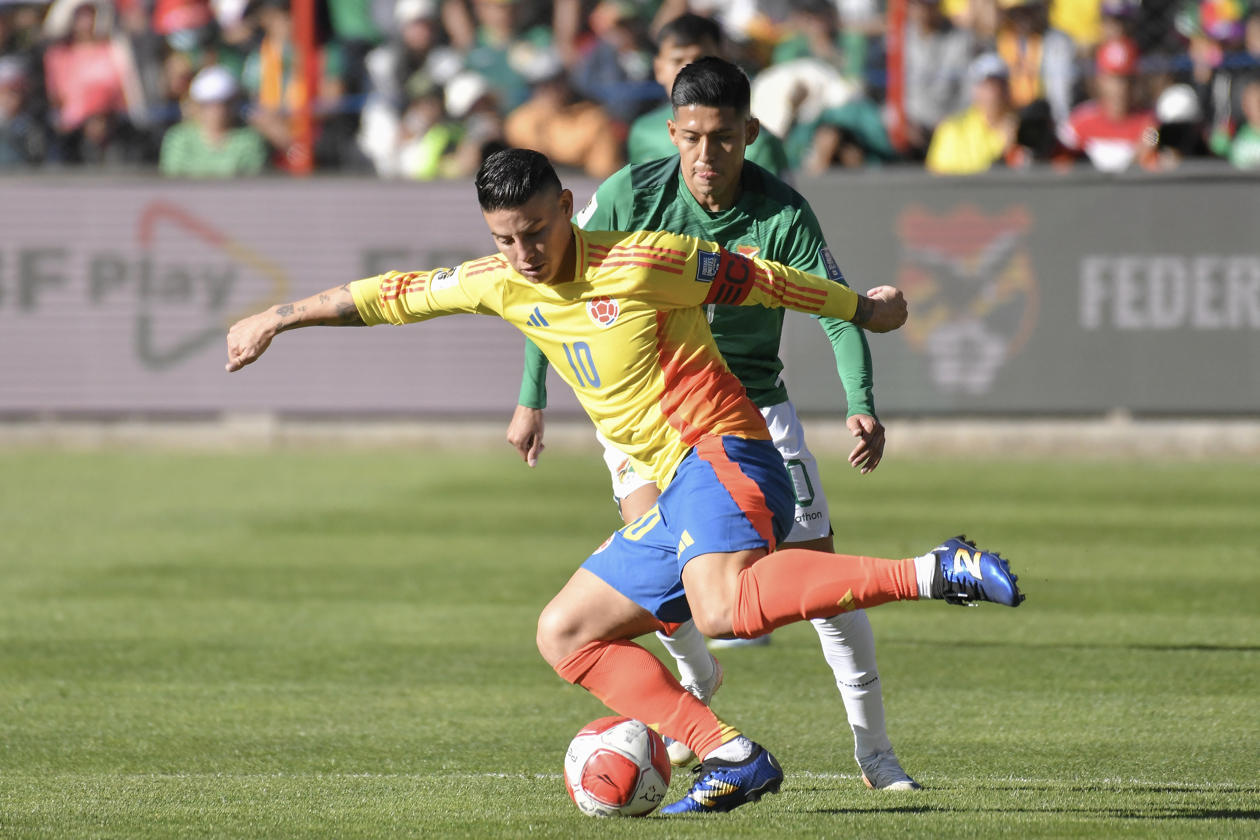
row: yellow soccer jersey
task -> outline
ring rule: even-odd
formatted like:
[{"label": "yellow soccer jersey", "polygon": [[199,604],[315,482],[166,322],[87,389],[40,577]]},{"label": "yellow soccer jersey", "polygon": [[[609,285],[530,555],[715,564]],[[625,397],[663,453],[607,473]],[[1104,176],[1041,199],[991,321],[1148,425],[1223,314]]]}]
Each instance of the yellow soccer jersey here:
[{"label": "yellow soccer jersey", "polygon": [[413,323],[448,314],[465,313],[501,316],[531,338],[573,390],[600,432],[630,458],[635,470],[664,488],[691,447],[706,435],[732,435],[752,439],[770,439],[764,420],[722,358],[711,335],[702,304],[734,304],[782,307],[848,320],[854,316],[858,296],[846,286],[775,263],[731,253],[711,242],[663,232],[585,232],[575,226],[577,261],[575,280],[549,285],[531,282],[515,272],[501,254],[467,262],[457,268],[415,273],[391,273],[353,283],[351,289],[359,313],[368,325]]}]

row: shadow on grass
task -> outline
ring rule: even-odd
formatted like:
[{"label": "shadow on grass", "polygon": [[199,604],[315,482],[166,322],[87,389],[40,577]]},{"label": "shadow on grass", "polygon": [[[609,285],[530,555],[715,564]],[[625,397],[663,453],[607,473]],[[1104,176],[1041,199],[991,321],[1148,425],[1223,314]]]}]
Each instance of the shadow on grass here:
[{"label": "shadow on grass", "polygon": [[1260,821],[1260,810],[1222,809],[1188,809],[1171,811],[1167,813],[1153,814],[1145,814],[1138,811],[1117,809],[1102,812],[1116,818],[1138,820],[1221,820]]},{"label": "shadow on grass", "polygon": [[967,640],[945,641],[917,640],[885,640],[880,643],[885,646],[896,644],[931,647],[976,648],[1024,648],[1090,650],[1127,650],[1161,652],[1260,652],[1260,645],[1196,644],[1172,645],[1144,644],[1140,643],[1124,644],[1080,643],[1029,643],[1010,641],[973,641]]},{"label": "shadow on grass", "polygon": [[1260,810],[1205,808],[1193,808],[1175,809],[1154,813],[1150,813],[1135,809],[1079,808],[955,808],[935,806],[899,806],[895,807],[878,807],[828,808],[810,809],[809,813],[819,814],[850,815],[955,813],[961,815],[969,813],[1018,813],[1067,815],[1142,821],[1193,820],[1231,820],[1260,822]]}]

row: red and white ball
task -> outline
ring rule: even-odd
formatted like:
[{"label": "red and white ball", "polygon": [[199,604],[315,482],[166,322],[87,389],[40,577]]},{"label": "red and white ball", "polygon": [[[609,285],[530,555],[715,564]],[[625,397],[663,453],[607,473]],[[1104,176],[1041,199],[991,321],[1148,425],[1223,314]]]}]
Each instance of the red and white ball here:
[{"label": "red and white ball", "polygon": [[585,815],[603,817],[646,815],[655,809],[665,797],[670,782],[671,768],[663,738],[640,721],[614,716],[599,719],[582,728],[570,744],[564,760],[565,783],[570,796]]}]

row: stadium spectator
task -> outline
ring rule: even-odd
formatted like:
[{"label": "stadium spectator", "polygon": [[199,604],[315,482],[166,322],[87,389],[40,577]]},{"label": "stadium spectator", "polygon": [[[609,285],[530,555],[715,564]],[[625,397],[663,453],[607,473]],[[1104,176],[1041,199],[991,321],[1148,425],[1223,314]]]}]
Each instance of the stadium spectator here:
[{"label": "stadium spectator", "polygon": [[580,100],[567,80],[563,65],[554,53],[544,53],[544,57],[528,68],[534,83],[532,98],[509,114],[504,125],[506,140],[514,147],[539,151],[556,163],[580,168],[593,177],[604,178],[615,172],[623,165],[621,141],[608,114],[596,103]]},{"label": "stadium spectator", "polygon": [[398,174],[406,178],[418,180],[430,180],[453,176],[450,166],[452,156],[461,138],[462,128],[458,122],[448,118],[444,104],[443,90],[434,84],[428,76],[422,72],[409,78],[406,89],[409,101],[400,126],[398,155]]},{"label": "stadium spectator", "polygon": [[160,170],[164,176],[203,178],[254,175],[262,171],[267,155],[265,141],[252,127],[234,127],[239,88],[231,72],[222,67],[212,66],[201,70],[191,84],[190,93],[192,116],[167,131],[161,146]]},{"label": "stadium spectator", "polygon": [[218,34],[210,49],[213,53],[213,63],[227,67],[240,80],[243,76],[244,65],[253,51],[257,34],[256,15],[245,13],[250,10],[248,0],[212,0]]},{"label": "stadium spectator", "polygon": [[47,113],[48,109],[43,60],[44,44],[43,27],[44,7],[21,3],[0,4],[0,57],[10,57],[18,60],[25,76],[24,96],[24,110],[31,120],[47,127]]},{"label": "stadium spectator", "polygon": [[1068,150],[1084,153],[1097,170],[1109,172],[1123,171],[1136,163],[1150,169],[1157,164],[1158,123],[1152,111],[1134,109],[1133,75],[1136,71],[1138,58],[1136,45],[1131,40],[1123,39],[1102,44],[1097,52],[1095,84],[1098,98],[1079,105],[1072,113],[1070,119],[1059,126],[1059,140]]},{"label": "stadium spectator", "polygon": [[1260,170],[1260,79],[1252,79],[1243,86],[1240,99],[1240,110],[1243,120],[1236,133],[1231,137],[1226,127],[1218,127],[1213,133],[1211,143],[1213,152],[1228,159],[1232,166],[1239,169]]},{"label": "stadium spectator", "polygon": [[1187,84],[1174,84],[1162,91],[1157,100],[1155,110],[1158,126],[1158,168],[1165,170],[1175,169],[1186,158],[1206,155],[1208,151],[1203,129],[1203,109],[1193,87]]},{"label": "stadium spectator", "polygon": [[[1208,60],[1214,62],[1210,70],[1210,82],[1200,86],[1200,97],[1213,125],[1220,126],[1233,122],[1241,107],[1241,94],[1249,81],[1260,79],[1260,3],[1243,21],[1240,26],[1227,31],[1239,34],[1240,41],[1222,44],[1220,49],[1211,51]],[[1225,62],[1226,49],[1233,53]]]},{"label": "stadium spectator", "polygon": [[[172,50],[183,52],[188,52],[211,41],[215,33],[209,28],[214,16],[209,4],[203,0],[157,0],[154,6],[152,30],[166,39]],[[139,7],[139,3],[133,3],[132,7]]]},{"label": "stadium spectator", "polygon": [[130,114],[144,116],[146,104],[130,45],[124,37],[114,37],[114,12],[107,0],[58,0],[52,6],[45,21],[45,35],[54,41],[44,54],[46,88],[56,134],[59,160],[73,163],[133,162],[138,152],[137,138]]},{"label": "stadium spectator", "polygon": [[1103,0],[1100,9],[1100,18],[1098,30],[1098,37],[1095,44],[1123,38],[1129,38],[1133,36],[1134,20],[1139,4],[1136,0]]},{"label": "stadium spectator", "polygon": [[1005,159],[1017,163],[1018,149],[1016,142],[1018,119],[1010,102],[1008,84],[1008,68],[998,55],[989,52],[978,57],[972,64],[968,74],[973,84],[971,106],[945,120],[935,132],[927,155],[926,164],[928,170],[938,175],[963,175],[984,172]]},{"label": "stadium spectator", "polygon": [[[385,177],[401,176],[399,157],[400,142],[404,142],[402,120],[416,92],[440,84],[456,73],[462,64],[461,57],[450,55],[455,67],[436,78],[434,69],[426,67],[432,55],[442,56],[441,48],[437,46],[440,33],[436,0],[398,0],[394,8],[396,26],[390,41],[370,52],[365,61],[369,82],[369,93],[361,114],[358,146],[372,162],[378,175]],[[441,91],[436,92],[440,102]]]},{"label": "stadium spectator", "polygon": [[496,95],[479,75],[465,71],[450,81],[445,90],[446,113],[462,122],[463,134],[457,147],[450,168],[453,177],[472,177],[491,154],[509,147],[504,137],[504,121],[501,115]]},{"label": "stadium spectator", "polygon": [[940,0],[909,0],[904,45],[904,105],[909,146],[916,157],[925,154],[933,131],[949,115],[966,107],[968,101],[967,72],[975,46],[975,38],[970,31],[953,25],[942,12]]},{"label": "stadium spectator", "polygon": [[523,22],[526,11],[523,4],[517,0],[473,0],[474,17],[477,23],[476,43],[466,56],[466,67],[482,75],[495,91],[504,110],[511,111],[530,98],[530,85],[521,68],[535,60],[540,53],[549,52],[552,44],[551,31],[543,25],[526,26]]},{"label": "stadium spectator", "polygon": [[883,37],[885,21],[882,12],[884,4],[873,0],[834,0],[839,19],[840,33],[839,38],[844,61],[841,71],[848,78],[865,82],[868,58],[870,57],[872,40]]},{"label": "stadium spectator", "polygon": [[832,66],[816,58],[807,57],[772,66],[757,76],[752,85],[752,113],[772,132],[783,134],[789,163],[815,175],[833,165],[858,166],[870,161],[891,160],[895,156],[877,106],[865,97],[861,89]]},{"label": "stadium spectator", "polygon": [[0,169],[35,165],[43,162],[48,150],[48,139],[42,123],[30,110],[28,101],[29,75],[22,59],[14,55],[0,58]]},{"label": "stadium spectator", "polygon": [[1051,27],[1068,35],[1073,41],[1079,53],[1088,54],[1102,39],[1103,0],[1050,0],[1049,15],[1049,23]]},{"label": "stadium spectator", "polygon": [[[314,150],[301,148],[297,135],[296,113],[300,103],[306,96],[306,82],[297,65],[297,50],[292,39],[292,24],[288,0],[261,0],[258,16],[263,36],[257,48],[250,56],[243,69],[243,81],[254,108],[250,121],[277,152],[275,163],[280,169],[291,169]],[[318,93],[318,102],[333,106],[341,97],[342,54],[334,41],[319,50],[318,60],[321,78]],[[333,136],[330,143],[335,144],[343,138]],[[327,147],[330,141],[321,136],[320,141]]]},{"label": "stadium spectator", "polygon": [[[631,126],[627,145],[629,162],[635,164],[675,155],[678,151],[669,138],[668,122],[673,116],[673,108],[667,98],[678,72],[685,66],[705,55],[723,56],[725,51],[721,30],[712,20],[692,14],[685,14],[666,24],[658,34],[658,50],[652,66],[655,80],[666,91],[666,101],[656,109],[638,118]],[[776,174],[786,174],[788,162],[781,140],[763,125],[755,142],[746,150],[746,158]]]},{"label": "stadium spectator", "polygon": [[1076,73],[1075,66],[1076,47],[1070,37],[1048,25],[1046,4],[1041,0],[998,0],[1002,13],[996,40],[996,51],[1008,67],[1010,102],[1019,115],[1019,144],[1029,148],[1040,158],[1048,157],[1054,146],[1054,128],[1065,121],[1070,114]]},{"label": "stadium spectator", "polygon": [[342,76],[347,94],[358,94],[365,91],[368,83],[364,65],[366,55],[385,39],[373,17],[373,0],[326,0],[332,31],[342,53],[344,65]]},{"label": "stadium spectator", "polygon": [[[791,12],[782,25],[783,37],[774,48],[771,58],[771,64],[780,64],[806,57],[812,57],[833,66],[847,78],[860,85],[866,81],[862,65],[850,66],[841,39],[841,28],[836,7],[826,0],[800,0],[792,5]],[[859,53],[864,54],[864,45],[858,47]]]},{"label": "stadium spectator", "polygon": [[1000,11],[996,0],[940,0],[941,12],[955,27],[966,30],[973,35],[980,50],[989,50],[994,46],[1000,18]]},{"label": "stadium spectator", "polygon": [[502,121],[498,113],[496,97],[483,77],[471,71],[462,72],[449,80],[444,89],[436,84],[425,71],[420,71],[408,81],[407,87],[410,103],[402,118],[392,175],[418,180],[471,177],[489,152],[508,147],[502,140]]},{"label": "stadium spectator", "polygon": [[572,78],[578,91],[587,97],[600,103],[613,119],[628,124],[642,112],[645,99],[642,95],[642,83],[649,82],[652,70],[651,57],[646,48],[647,40],[645,28],[632,6],[617,0],[602,0],[589,17],[590,27],[597,39],[573,69]]}]

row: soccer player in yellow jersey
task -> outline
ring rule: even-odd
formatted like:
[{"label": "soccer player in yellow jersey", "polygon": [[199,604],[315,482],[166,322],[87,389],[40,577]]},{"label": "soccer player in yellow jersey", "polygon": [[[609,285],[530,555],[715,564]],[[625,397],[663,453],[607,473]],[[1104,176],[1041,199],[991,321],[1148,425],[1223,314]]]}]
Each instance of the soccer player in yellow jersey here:
[{"label": "soccer player in yellow jersey", "polygon": [[643,721],[691,747],[704,761],[690,792],[663,813],[726,811],[779,789],[784,775],[773,755],[728,724],[682,687],[658,659],[630,639],[692,619],[707,636],[753,638],[789,623],[904,599],[941,598],[960,605],[984,600],[1015,606],[1023,599],[1005,561],[956,537],[917,559],[886,560],[791,549],[773,553],[793,524],[794,498],[791,481],[759,412],[718,353],[701,306],[714,303],[782,307],[848,320],[875,332],[897,329],[907,314],[900,291],[882,286],[863,296],[825,278],[726,251],[713,243],[668,233],[583,232],[571,224],[572,199],[543,155],[512,149],[489,157],[476,178],[479,202],[500,254],[445,270],[382,274],[257,314],[234,325],[228,335],[229,372],[256,361],[278,333],[302,326],[402,324],[458,313],[502,316],[533,340],[574,391],[600,431],[663,489],[657,505],[598,547],[540,615],[537,638],[539,650],[561,677],[590,691],[616,712]]}]

